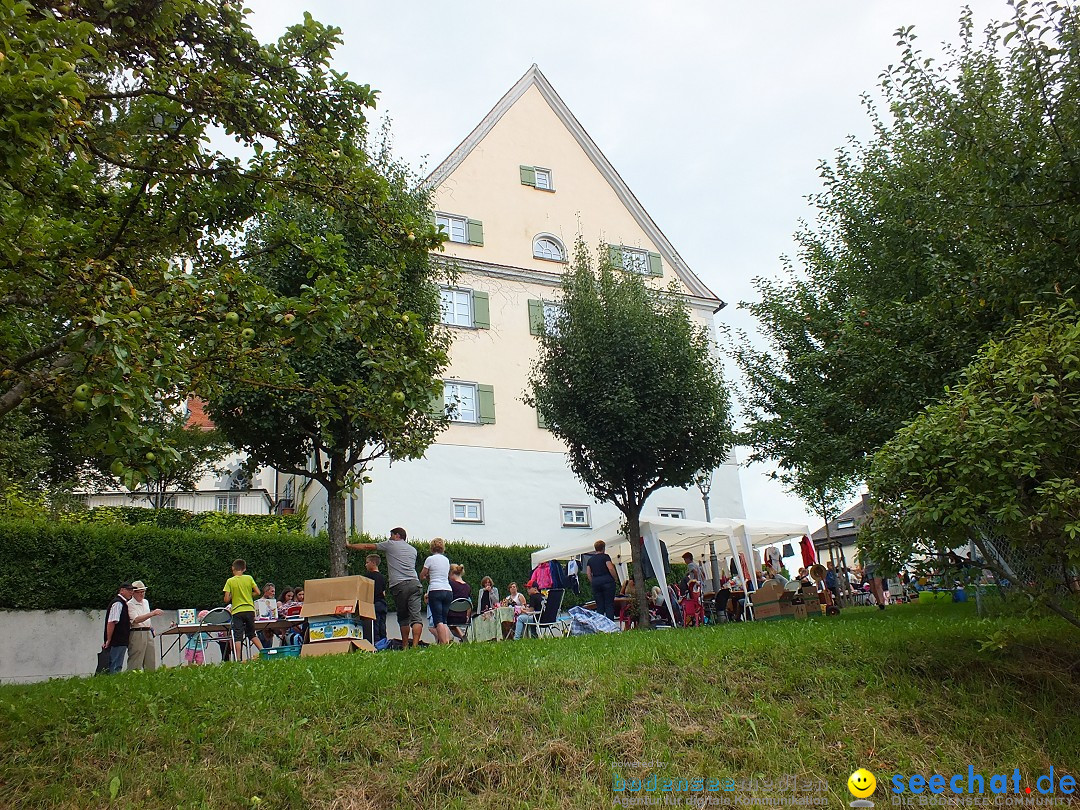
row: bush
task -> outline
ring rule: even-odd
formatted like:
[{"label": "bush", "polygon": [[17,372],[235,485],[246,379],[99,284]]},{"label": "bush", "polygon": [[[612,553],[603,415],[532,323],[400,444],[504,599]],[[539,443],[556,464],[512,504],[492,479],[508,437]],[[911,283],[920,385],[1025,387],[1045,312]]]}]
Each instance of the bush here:
[{"label": "bush", "polygon": [[84,512],[65,515],[65,519],[75,522],[106,523],[129,525],[154,525],[164,528],[218,531],[248,530],[255,532],[284,532],[305,533],[305,518],[304,514],[279,515],[257,515],[235,514],[214,511],[193,513],[186,510],[166,508],[154,509],[132,506],[100,506]]},{"label": "bush", "polygon": [[5,550],[5,564],[0,572],[0,607],[17,609],[102,608],[107,605],[120,582],[141,579],[149,585],[152,604],[160,608],[205,607],[222,604],[221,587],[230,574],[229,567],[234,558],[243,557],[256,581],[298,584],[309,578],[325,577],[329,566],[326,540],[295,533],[271,533],[242,530],[226,532],[202,532],[147,525],[130,526],[104,523],[45,523],[34,521],[13,521],[0,524],[0,544]]}]

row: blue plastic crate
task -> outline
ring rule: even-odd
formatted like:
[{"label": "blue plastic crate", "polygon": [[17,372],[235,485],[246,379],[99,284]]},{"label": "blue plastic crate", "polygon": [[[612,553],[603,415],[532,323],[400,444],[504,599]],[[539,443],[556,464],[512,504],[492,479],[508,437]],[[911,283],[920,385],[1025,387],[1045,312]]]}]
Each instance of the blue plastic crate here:
[{"label": "blue plastic crate", "polygon": [[264,649],[259,656],[270,660],[276,660],[291,657],[299,657],[301,649],[301,645],[289,645]]}]

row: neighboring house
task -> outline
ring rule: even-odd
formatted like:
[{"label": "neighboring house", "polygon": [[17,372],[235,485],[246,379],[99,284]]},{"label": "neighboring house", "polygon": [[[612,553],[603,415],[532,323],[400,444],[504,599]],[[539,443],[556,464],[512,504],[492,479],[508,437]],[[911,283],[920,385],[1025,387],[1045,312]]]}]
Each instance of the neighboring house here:
[{"label": "neighboring house", "polygon": [[811,536],[817,550],[819,559],[823,563],[832,558],[837,566],[842,563],[852,569],[858,564],[856,545],[859,528],[870,512],[869,494],[863,493],[859,502],[828,523],[828,534],[825,525],[818,529]]},{"label": "neighboring house", "polygon": [[[193,512],[217,511],[242,514],[270,514],[294,509],[295,483],[292,476],[279,473],[271,468],[262,468],[250,479],[243,469],[244,455],[232,453],[217,466],[222,470],[221,474],[208,474],[203,476],[193,491],[167,492],[163,504],[167,508],[178,508]],[[90,493],[83,497],[89,507],[104,506],[127,506],[152,507],[153,503],[145,491],[131,492],[125,489]],[[192,430],[208,430],[213,428],[213,422],[205,412],[202,401],[190,397],[184,404],[185,426]]]},{"label": "neighboring house", "polygon": [[[563,446],[547,430],[535,410],[522,403],[528,372],[537,352],[537,334],[558,319],[561,277],[578,233],[591,250],[602,244],[631,272],[641,272],[659,287],[676,281],[691,306],[693,317],[713,332],[713,316],[725,304],[692,272],[538,68],[534,64],[427,180],[435,198],[436,223],[448,233],[444,254],[460,270],[454,286],[443,289],[443,319],[455,332],[445,383],[445,402],[457,404],[454,421],[420,461],[375,464],[370,479],[349,504],[348,524],[380,536],[399,524],[417,538],[464,538],[474,542],[547,544],[568,533],[599,526],[620,516],[614,506],[593,501],[568,468]],[[745,517],[737,466],[733,457],[715,473],[710,504],[713,516]],[[648,499],[644,514],[704,519],[704,506],[697,488],[659,490]],[[326,527],[326,498],[318,485],[306,487],[304,496],[314,529]]]}]

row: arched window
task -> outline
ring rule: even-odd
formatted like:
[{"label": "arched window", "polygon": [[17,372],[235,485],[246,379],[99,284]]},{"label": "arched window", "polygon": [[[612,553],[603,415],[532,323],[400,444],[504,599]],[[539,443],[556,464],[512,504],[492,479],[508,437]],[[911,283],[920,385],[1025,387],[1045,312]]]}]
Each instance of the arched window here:
[{"label": "arched window", "polygon": [[562,262],[566,260],[566,252],[564,247],[560,241],[555,237],[549,234],[540,234],[535,237],[533,243],[533,257],[541,259]]}]

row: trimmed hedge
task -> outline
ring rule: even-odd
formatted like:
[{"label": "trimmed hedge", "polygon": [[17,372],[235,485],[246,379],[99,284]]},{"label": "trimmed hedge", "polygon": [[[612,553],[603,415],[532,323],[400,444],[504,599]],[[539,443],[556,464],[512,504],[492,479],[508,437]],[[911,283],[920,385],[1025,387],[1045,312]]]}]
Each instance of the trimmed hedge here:
[{"label": "trimmed hedge", "polygon": [[[115,523],[50,523],[39,521],[0,521],[0,609],[102,609],[109,603],[119,582],[140,579],[147,583],[152,606],[167,609],[221,605],[221,587],[229,576],[232,559],[243,558],[259,586],[272,580],[279,590],[329,575],[327,536],[246,530],[198,531],[146,524],[131,526]],[[465,565],[465,578],[477,596],[483,576],[490,576],[504,598],[510,581],[516,581],[523,592],[532,569],[530,556],[537,546],[491,546],[449,541],[445,552],[452,562]],[[581,594],[567,593],[564,605],[580,604],[593,598],[584,574],[580,576]],[[359,574],[365,571],[366,552],[351,552],[349,572]],[[418,566],[429,554],[428,543],[416,543]],[[672,565],[674,582],[684,575],[684,565]],[[357,540],[370,543],[374,539],[363,537]],[[379,568],[386,573],[385,560]]]},{"label": "trimmed hedge", "polygon": [[[84,609],[105,608],[120,582],[141,579],[148,584],[151,605],[165,609],[214,606],[221,603],[221,588],[228,576],[232,559],[245,558],[249,571],[260,585],[270,580],[279,587],[302,585],[305,580],[328,576],[327,538],[294,533],[272,533],[239,530],[210,532],[168,528],[147,524],[132,526],[113,523],[47,523],[39,521],[9,521],[0,523],[0,609]],[[500,547],[448,542],[448,557],[466,566],[466,579],[477,592],[482,576],[491,575],[503,595],[509,581],[516,580],[522,585],[531,572],[530,555],[536,547]],[[366,553],[351,552],[349,563],[351,573],[364,572]],[[428,555],[427,543],[418,544],[418,566]]]}]

